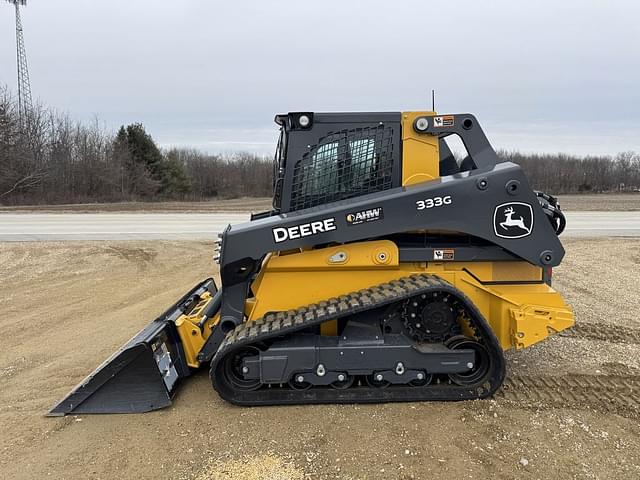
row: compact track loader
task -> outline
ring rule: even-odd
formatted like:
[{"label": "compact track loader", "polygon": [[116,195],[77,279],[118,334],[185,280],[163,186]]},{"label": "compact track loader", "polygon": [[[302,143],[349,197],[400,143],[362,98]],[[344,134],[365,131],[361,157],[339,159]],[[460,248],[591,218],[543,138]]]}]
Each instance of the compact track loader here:
[{"label": "compact track loader", "polygon": [[[532,190],[519,165],[499,160],[474,116],[467,114],[439,115],[434,112],[377,113],[322,113],[300,112],[275,116],[281,132],[275,160],[273,209],[253,216],[248,223],[228,226],[218,237],[216,260],[220,265],[221,287],[210,278],[198,285],[119,350],[50,411],[50,415],[143,412],[168,406],[179,383],[199,369],[209,367],[213,387],[223,399],[238,405],[254,405],[480,399],[494,394],[505,378],[504,350],[525,348],[573,325],[573,312],[551,286],[552,268],[560,263],[565,253],[558,237],[566,224],[556,198]],[[468,152],[457,162],[444,139],[457,134]]]}]

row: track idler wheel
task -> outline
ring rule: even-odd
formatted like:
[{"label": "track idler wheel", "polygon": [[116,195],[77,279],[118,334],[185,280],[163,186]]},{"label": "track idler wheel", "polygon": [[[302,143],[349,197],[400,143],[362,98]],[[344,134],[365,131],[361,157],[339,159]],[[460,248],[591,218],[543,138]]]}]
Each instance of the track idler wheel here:
[{"label": "track idler wheel", "polygon": [[223,373],[228,383],[232,385],[239,390],[252,391],[258,389],[261,385],[260,379],[245,379],[242,371],[244,358],[259,355],[260,351],[257,347],[251,346],[245,346],[234,354],[230,355],[224,360]]},{"label": "track idler wheel", "polygon": [[464,336],[456,336],[447,341],[445,345],[452,350],[461,349],[465,349],[474,350],[475,354],[475,362],[472,368],[468,371],[463,373],[449,374],[449,379],[454,383],[461,386],[471,386],[476,384],[484,378],[490,368],[490,356],[488,351],[482,344],[475,340]]}]

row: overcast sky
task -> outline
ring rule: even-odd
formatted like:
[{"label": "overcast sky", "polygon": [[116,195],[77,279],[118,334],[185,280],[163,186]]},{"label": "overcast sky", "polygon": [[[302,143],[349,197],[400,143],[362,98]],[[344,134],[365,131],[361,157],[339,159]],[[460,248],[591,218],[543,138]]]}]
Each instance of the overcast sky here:
[{"label": "overcast sky", "polygon": [[[640,148],[640,1],[507,1],[357,1],[353,0],[273,1],[30,0],[22,15],[33,95],[42,102],[84,121],[97,117],[109,128],[140,121],[162,146],[193,146],[211,152],[242,150],[271,154],[278,132],[272,121],[274,114],[289,111],[395,111],[429,109],[431,88],[436,89],[436,109],[443,113],[470,112],[477,115],[494,147],[535,151],[600,154]],[[0,83],[16,88],[14,17],[10,4],[0,3]]]}]

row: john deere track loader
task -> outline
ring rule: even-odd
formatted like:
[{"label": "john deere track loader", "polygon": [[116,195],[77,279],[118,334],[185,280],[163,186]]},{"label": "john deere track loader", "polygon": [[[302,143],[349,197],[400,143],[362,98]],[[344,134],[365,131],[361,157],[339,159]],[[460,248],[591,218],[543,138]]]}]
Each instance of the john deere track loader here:
[{"label": "john deere track loader", "polygon": [[[216,259],[220,266],[220,287],[211,279],[204,280],[119,350],[51,410],[50,414],[143,412],[168,406],[178,384],[197,370],[208,367],[213,387],[224,400],[240,405],[485,399],[499,389],[505,376],[504,350],[525,348],[573,325],[572,311],[551,286],[552,268],[560,263],[565,252],[558,238],[566,223],[555,198],[532,190],[518,164],[500,162],[472,114],[438,115],[433,112],[378,113],[321,113],[301,112],[275,116],[281,132],[275,160],[273,208],[240,225],[230,225],[218,237]],[[468,152],[457,162],[444,139],[457,134]]]}]

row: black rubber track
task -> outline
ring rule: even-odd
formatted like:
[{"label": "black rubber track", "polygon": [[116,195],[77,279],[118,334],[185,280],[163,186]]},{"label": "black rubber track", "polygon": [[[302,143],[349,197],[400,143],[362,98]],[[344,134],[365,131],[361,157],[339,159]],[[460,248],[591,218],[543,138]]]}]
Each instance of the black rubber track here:
[{"label": "black rubber track", "polygon": [[[505,363],[502,349],[487,322],[479,311],[463,293],[439,277],[426,274],[417,274],[286,312],[271,313],[253,322],[245,322],[229,332],[212,360],[210,374],[213,386],[222,398],[234,404],[246,406],[289,404],[332,403],[370,403],[412,401],[455,401],[485,398],[493,394],[501,385],[505,376]],[[470,315],[475,335],[489,351],[491,365],[486,375],[473,386],[459,386],[448,382],[434,383],[423,386],[392,386],[381,388],[358,385],[342,390],[325,387],[317,387],[306,390],[296,390],[286,386],[266,386],[254,391],[239,390],[227,381],[223,371],[224,359],[244,346],[260,343],[316,325],[328,320],[340,318],[383,306],[425,293],[443,291],[457,297],[464,305]]]}]

